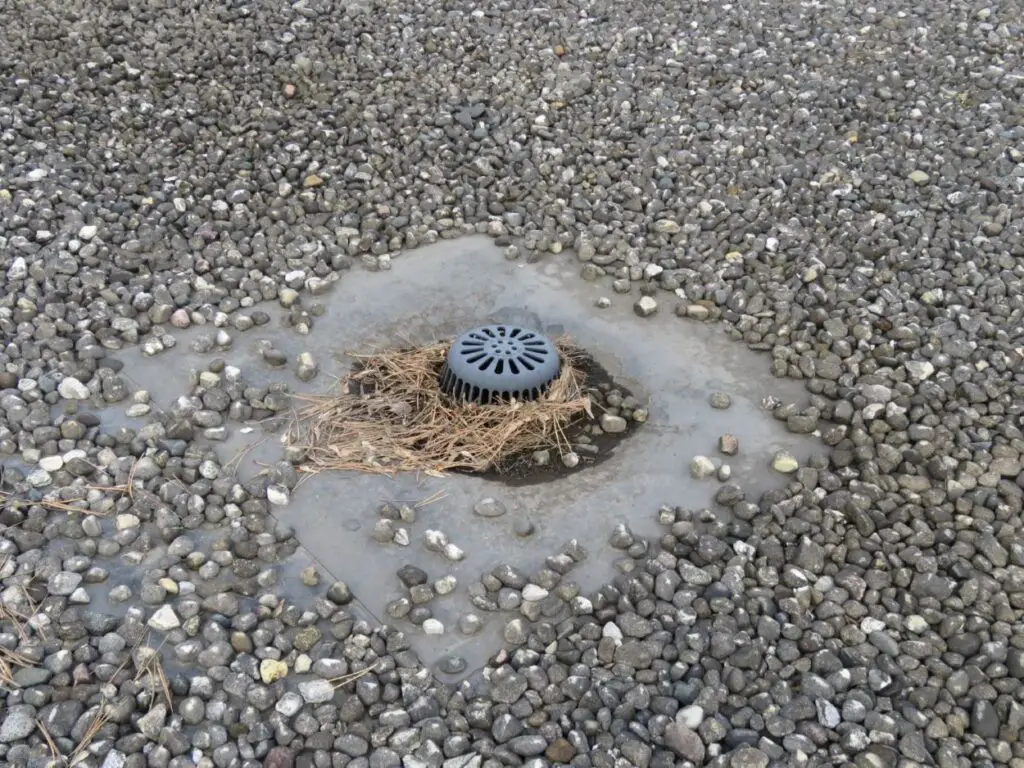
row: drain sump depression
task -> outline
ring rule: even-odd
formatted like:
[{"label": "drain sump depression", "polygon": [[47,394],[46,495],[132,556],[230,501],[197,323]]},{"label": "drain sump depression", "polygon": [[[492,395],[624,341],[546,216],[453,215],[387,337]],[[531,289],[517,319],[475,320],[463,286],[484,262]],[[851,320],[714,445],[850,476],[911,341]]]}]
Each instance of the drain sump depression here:
[{"label": "drain sump depression", "polygon": [[527,401],[539,398],[558,376],[564,362],[574,365],[582,375],[582,387],[591,402],[592,417],[584,415],[568,424],[563,434],[570,449],[559,454],[547,448],[508,456],[496,466],[484,472],[466,473],[516,486],[530,485],[560,478],[610,458],[615,445],[633,434],[648,415],[629,390],[614,381],[611,375],[586,351],[574,347],[571,361],[563,361],[555,344],[541,333],[521,326],[494,324],[468,330],[454,339],[439,372],[439,384],[442,390],[453,397],[484,405],[516,399]]},{"label": "drain sump depression", "polygon": [[529,485],[569,475],[608,458],[617,443],[632,434],[647,418],[646,408],[600,366],[591,355],[564,338],[553,340],[538,332],[518,326],[497,324],[475,328],[449,340],[355,355],[357,361],[336,392],[305,398],[308,404],[295,415],[288,434],[305,471],[346,470],[391,474],[402,471],[457,472],[515,485]]},{"label": "drain sump depression", "polygon": [[[514,487],[528,486],[553,481],[600,464],[612,457],[615,448],[623,441],[635,435],[647,420],[647,408],[639,402],[630,390],[619,382],[587,351],[577,348],[572,363],[582,372],[585,392],[592,402],[591,410],[593,417],[584,416],[571,423],[565,430],[565,438],[571,446],[574,456],[564,457],[547,450],[510,456],[496,467],[484,472],[466,473]],[[603,417],[606,426],[623,429],[617,432],[607,431],[601,427]]]}]

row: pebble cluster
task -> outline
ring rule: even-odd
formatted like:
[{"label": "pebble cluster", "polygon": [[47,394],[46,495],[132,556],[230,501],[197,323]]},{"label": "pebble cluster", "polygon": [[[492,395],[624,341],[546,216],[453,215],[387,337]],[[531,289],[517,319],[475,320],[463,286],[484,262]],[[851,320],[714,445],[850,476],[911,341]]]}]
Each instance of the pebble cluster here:
[{"label": "pebble cluster", "polygon": [[[1014,3],[717,3],[484,0],[418,4],[388,0],[40,1],[8,4],[0,31],[5,86],[0,91],[0,492],[0,763],[18,767],[146,768],[494,768],[505,765],[618,768],[818,766],[979,768],[1024,765],[1024,432],[1024,28]],[[227,418],[256,418],[285,408],[286,392],[247,388],[230,367],[212,364],[168,414],[154,410],[113,354],[131,344],[156,357],[175,347],[174,330],[204,323],[194,349],[214,356],[269,319],[259,303],[278,301],[297,335],[307,333],[325,307],[314,300],[353,267],[384,271],[416,246],[475,232],[492,236],[510,261],[570,260],[606,293],[597,306],[628,302],[637,316],[717,323],[726,336],[764,354],[766,370],[805,382],[809,404],[766,404],[791,431],[820,434],[823,453],[755,500],[734,479],[715,490],[716,510],[660,509],[661,541],[644,542],[622,524],[611,535],[619,577],[592,594],[571,596],[572,615],[548,621],[543,606],[566,582],[534,583],[510,567],[484,576],[479,601],[519,607],[490,666],[456,686],[437,683],[400,633],[362,618],[346,585],[303,578],[304,593],[285,597],[279,567],[299,544],[268,512],[295,484],[287,461],[249,483],[238,482],[212,449]],[[318,366],[266,347],[263,359],[309,380]],[[105,407],[117,402],[141,425],[105,425]],[[444,587],[408,571],[410,598]],[[457,630],[478,631],[479,616],[463,615]]]},{"label": "pebble cluster", "polygon": [[[616,441],[627,437],[640,425],[647,421],[648,412],[634,396],[617,388],[611,382],[601,381],[587,386],[584,393],[591,403],[592,418],[579,421],[568,428],[565,436],[570,442],[559,456],[561,466],[569,470],[586,467],[610,456]],[[547,467],[551,462],[551,450],[544,449],[533,453],[531,462],[538,467]]]}]

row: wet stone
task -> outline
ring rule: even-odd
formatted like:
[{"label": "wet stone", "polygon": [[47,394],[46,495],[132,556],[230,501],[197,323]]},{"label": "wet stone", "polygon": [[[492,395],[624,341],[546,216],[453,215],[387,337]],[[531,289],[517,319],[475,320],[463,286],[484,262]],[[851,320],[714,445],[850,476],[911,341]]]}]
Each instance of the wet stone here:
[{"label": "wet stone", "polygon": [[606,413],[601,413],[600,422],[601,429],[605,432],[611,434],[617,434],[625,432],[628,427],[627,421],[621,416]]},{"label": "wet stone", "polygon": [[701,455],[697,455],[690,461],[690,475],[696,479],[702,479],[715,474],[716,470],[715,464],[708,458]]},{"label": "wet stone", "polygon": [[458,629],[464,635],[471,636],[479,633],[483,626],[482,619],[475,614],[467,613],[459,617],[458,624]]},{"label": "wet stone", "polygon": [[412,602],[408,598],[402,597],[388,603],[385,608],[387,615],[395,619],[400,619],[406,617],[411,611],[413,606]]},{"label": "wet stone", "polygon": [[511,645],[519,645],[525,642],[528,636],[528,625],[523,619],[515,618],[507,622],[504,629],[503,634],[505,641]]},{"label": "wet stone", "polygon": [[634,303],[633,308],[636,315],[643,318],[649,317],[653,315],[657,312],[658,306],[657,301],[653,298],[649,296],[643,296]]},{"label": "wet stone", "polygon": [[535,531],[535,525],[527,518],[523,517],[516,520],[513,525],[513,531],[515,535],[521,538],[529,538]]},{"label": "wet stone", "polygon": [[52,576],[48,584],[48,589],[51,594],[67,596],[73,593],[81,583],[83,578],[81,574],[62,571]]},{"label": "wet stone", "polygon": [[476,503],[474,507],[474,514],[480,517],[487,518],[494,518],[502,516],[506,514],[507,510],[506,506],[500,501],[491,497],[487,497]]},{"label": "wet stone", "polygon": [[311,650],[321,639],[321,632],[315,627],[306,627],[298,632],[293,639],[292,644],[295,649],[301,652],[305,652]]},{"label": "wet stone", "polygon": [[434,582],[434,590],[437,595],[442,596],[450,594],[454,591],[457,585],[456,577],[452,575],[447,575]]},{"label": "wet stone", "polygon": [[312,354],[304,352],[297,357],[296,366],[296,375],[301,381],[306,382],[310,381],[318,375],[319,367]]},{"label": "wet stone", "polygon": [[746,495],[742,488],[734,484],[723,484],[716,492],[714,496],[715,502],[723,506],[730,507],[746,499]]},{"label": "wet stone", "polygon": [[616,549],[628,549],[634,543],[635,539],[633,534],[630,530],[627,525],[623,523],[619,523],[615,527],[609,539],[609,545]]},{"label": "wet stone", "polygon": [[290,494],[287,488],[281,485],[269,485],[266,491],[267,500],[274,506],[285,506],[289,504],[290,500]]},{"label": "wet stone", "polygon": [[797,471],[800,465],[797,459],[787,452],[781,451],[774,454],[771,464],[773,469],[778,472],[785,474],[791,474]]},{"label": "wet stone", "polygon": [[491,575],[497,579],[497,583],[515,589],[522,589],[528,582],[527,576],[511,566],[504,564],[500,564],[493,570]]},{"label": "wet stone", "polygon": [[410,587],[410,598],[414,605],[419,605],[424,604],[433,599],[435,595],[432,586],[428,584],[418,584]]},{"label": "wet stone", "polygon": [[732,403],[731,397],[726,392],[714,392],[709,399],[709,403],[712,408],[720,410],[728,409]]},{"label": "wet stone", "polygon": [[329,600],[338,605],[346,605],[352,601],[353,597],[351,591],[346,583],[341,581],[337,581],[329,588],[326,595]]},{"label": "wet stone", "polygon": [[438,667],[444,674],[455,675],[460,674],[467,669],[467,662],[463,657],[456,655],[450,655],[443,658],[439,663]]},{"label": "wet stone", "polygon": [[282,352],[272,347],[266,349],[262,352],[262,356],[265,362],[271,366],[277,368],[286,366],[288,360],[286,355]]},{"label": "wet stone", "polygon": [[397,575],[404,586],[411,588],[416,586],[425,584],[428,580],[428,575],[425,571],[415,566],[407,564],[398,570]]},{"label": "wet stone", "polygon": [[430,635],[441,635],[445,633],[445,628],[442,622],[434,618],[427,618],[422,623],[422,628],[425,634]]},{"label": "wet stone", "polygon": [[150,618],[148,622],[149,626],[159,631],[167,631],[179,627],[181,623],[174,611],[169,605],[164,605],[158,609]]}]

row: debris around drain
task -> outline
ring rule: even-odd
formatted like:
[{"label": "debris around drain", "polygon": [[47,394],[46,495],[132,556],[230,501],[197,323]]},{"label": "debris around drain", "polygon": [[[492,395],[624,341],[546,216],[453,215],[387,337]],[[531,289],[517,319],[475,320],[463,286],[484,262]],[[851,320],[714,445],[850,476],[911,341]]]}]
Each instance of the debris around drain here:
[{"label": "debris around drain", "polygon": [[590,401],[582,392],[582,375],[572,360],[576,349],[563,340],[558,347],[565,364],[546,392],[534,401],[498,403],[485,406],[455,401],[440,390],[438,377],[448,349],[445,343],[356,357],[360,367],[346,378],[347,387],[337,394],[300,398],[308,403],[291,427],[289,443],[307,446],[306,471],[333,469],[386,473],[401,471],[440,472],[458,470],[482,472],[499,465],[507,457],[546,448],[565,449],[563,430],[575,419],[590,412]]},{"label": "debris around drain", "polygon": [[586,354],[564,338],[555,343],[563,363],[557,378],[536,400],[480,404],[460,401],[446,394],[438,384],[449,346],[443,342],[416,348],[356,356],[357,365],[337,393],[297,397],[307,405],[299,411],[288,433],[288,442],[303,471],[312,473],[330,469],[392,474],[399,471],[422,471],[432,475],[448,471],[471,473],[516,484],[544,481],[606,458],[612,445],[632,433],[647,417],[647,411]]}]

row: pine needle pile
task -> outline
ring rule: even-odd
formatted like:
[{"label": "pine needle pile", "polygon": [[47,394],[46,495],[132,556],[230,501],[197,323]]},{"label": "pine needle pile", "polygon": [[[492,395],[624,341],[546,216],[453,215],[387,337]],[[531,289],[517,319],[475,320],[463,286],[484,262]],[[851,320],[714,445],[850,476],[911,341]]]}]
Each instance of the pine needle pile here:
[{"label": "pine needle pile", "polygon": [[416,348],[352,356],[356,362],[355,370],[343,379],[337,393],[297,398],[303,403],[288,433],[289,444],[306,450],[302,471],[345,470],[390,474],[401,471],[440,473],[456,470],[473,472],[500,471],[507,461],[523,454],[544,449],[562,452],[571,450],[565,429],[579,419],[592,417],[590,400],[584,392],[585,376],[580,366],[580,351],[564,338],[555,342],[563,362],[560,375],[537,401],[515,401],[484,405],[456,401],[439,390],[439,375],[450,344],[442,342]]}]

